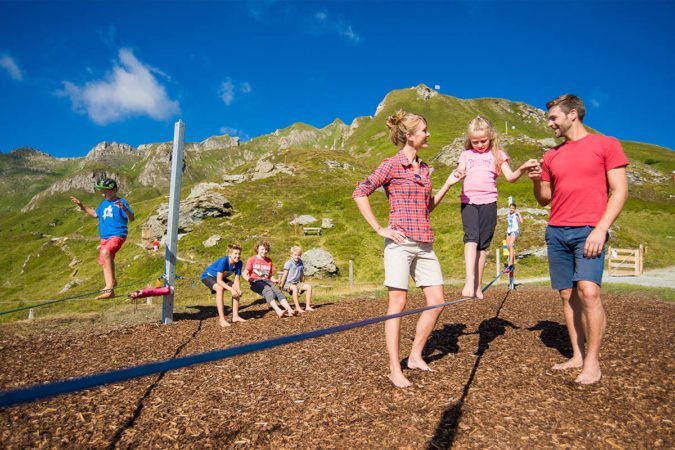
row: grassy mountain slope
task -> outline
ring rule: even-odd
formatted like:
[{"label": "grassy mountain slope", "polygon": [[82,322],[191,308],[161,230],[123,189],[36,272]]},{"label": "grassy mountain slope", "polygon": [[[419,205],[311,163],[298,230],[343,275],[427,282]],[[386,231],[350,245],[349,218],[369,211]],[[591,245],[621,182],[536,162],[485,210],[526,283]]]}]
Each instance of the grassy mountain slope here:
[{"label": "grassy mountain slope", "polygon": [[[398,108],[417,112],[427,118],[431,134],[429,146],[420,156],[434,165],[433,184],[440,187],[452,168],[436,159],[455,139],[461,137],[468,121],[480,113],[502,128],[508,120],[509,138],[507,148],[513,168],[531,157],[540,157],[545,146],[536,140],[552,137],[540,112],[527,105],[500,99],[463,100],[434,93],[420,87],[390,92],[374,116],[358,118],[350,127],[338,120],[321,129],[299,123],[236,146],[217,145],[199,151],[186,143],[186,165],[181,198],[185,199],[194,185],[205,181],[222,183],[224,175],[251,175],[260,159],[290,167],[294,175],[281,173],[272,177],[221,187],[236,211],[232,217],[206,220],[179,241],[178,274],[195,281],[207,263],[222,255],[227,242],[240,242],[247,258],[255,241],[264,236],[272,242],[272,256],[277,266],[282,265],[292,244],[301,244],[304,248],[321,247],[333,253],[342,278],[347,276],[348,260],[353,260],[357,282],[382,282],[382,239],[372,232],[355,207],[350,195],[356,182],[365,178],[383,158],[395,153],[383,121]],[[49,161],[41,166],[19,155],[0,155],[0,196],[3,214],[0,218],[0,268],[4,276],[0,288],[1,311],[19,303],[23,299],[56,298],[102,288],[102,275],[96,262],[98,238],[96,221],[75,210],[67,196],[77,195],[88,205],[97,206],[101,195],[79,191],[57,193],[38,202],[34,210],[19,212],[32,196],[67,177],[100,169],[113,172],[124,180],[120,194],[130,202],[138,219],[129,226],[129,238],[116,261],[119,281],[150,280],[163,272],[163,252],[151,253],[139,246],[142,225],[168,195],[168,185],[161,181],[145,187],[137,180],[149,163],[168,173],[168,144],[147,145],[142,156],[122,158],[108,165],[80,159]],[[675,168],[675,156],[671,150],[647,144],[624,142],[624,148],[638,177],[630,187],[631,198],[614,228],[612,245],[634,247],[642,243],[648,246],[646,267],[657,267],[675,264],[671,227],[675,213],[675,190],[669,176]],[[431,216],[437,239],[435,247],[447,278],[463,278],[463,247],[458,195],[462,187],[454,185],[441,206]],[[537,208],[528,179],[509,184],[499,178],[500,207],[506,207],[507,196],[513,195],[521,207]],[[527,215],[518,250],[542,248],[546,215]],[[289,225],[294,216],[304,214],[333,219],[334,227],[324,231],[322,236],[302,236],[302,228]],[[546,260],[532,255],[521,260],[519,276],[547,274]],[[384,193],[376,190],[370,200],[381,223],[385,223],[388,207]],[[505,231],[505,220],[501,217],[489,259],[489,265]],[[202,242],[215,233],[224,238],[217,247],[205,248]],[[342,168],[329,168],[328,160],[342,164]],[[75,284],[63,293],[59,293],[68,283]],[[485,274],[493,274],[494,266],[490,265]]]}]

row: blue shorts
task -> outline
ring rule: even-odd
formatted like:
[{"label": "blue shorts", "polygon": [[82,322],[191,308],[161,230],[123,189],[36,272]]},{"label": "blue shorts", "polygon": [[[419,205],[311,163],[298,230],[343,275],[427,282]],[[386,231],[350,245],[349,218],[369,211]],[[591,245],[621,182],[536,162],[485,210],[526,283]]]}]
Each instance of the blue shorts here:
[{"label": "blue shorts", "polygon": [[566,226],[553,226],[549,225],[546,229],[545,239],[547,244],[549,267],[552,288],[557,290],[572,289],[578,281],[591,281],[600,286],[604,268],[605,247],[604,246],[601,255],[595,258],[584,258],[584,246],[587,238],[594,228],[590,226],[580,226],[576,227]]}]

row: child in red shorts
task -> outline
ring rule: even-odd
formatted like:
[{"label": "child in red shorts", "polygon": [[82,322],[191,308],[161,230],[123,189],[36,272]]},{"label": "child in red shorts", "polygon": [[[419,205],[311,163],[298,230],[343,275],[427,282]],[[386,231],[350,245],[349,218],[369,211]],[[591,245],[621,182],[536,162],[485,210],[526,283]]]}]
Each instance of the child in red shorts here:
[{"label": "child in red shorts", "polygon": [[98,262],[103,268],[105,287],[97,299],[114,298],[114,288],[117,284],[115,274],[114,257],[125,241],[128,232],[127,223],[134,220],[134,214],[126,200],[117,196],[118,187],[116,181],[108,178],[103,178],[97,181],[95,189],[100,191],[104,198],[100,205],[95,209],[85,206],[80,200],[73,196],[70,197],[71,201],[90,216],[99,220],[99,231],[101,240],[100,244]]}]

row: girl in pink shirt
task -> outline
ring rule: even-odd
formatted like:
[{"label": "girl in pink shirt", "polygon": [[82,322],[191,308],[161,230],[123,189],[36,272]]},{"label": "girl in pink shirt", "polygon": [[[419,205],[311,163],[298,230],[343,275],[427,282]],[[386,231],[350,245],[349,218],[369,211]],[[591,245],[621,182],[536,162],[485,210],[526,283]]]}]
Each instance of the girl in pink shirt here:
[{"label": "girl in pink shirt", "polygon": [[486,254],[495,231],[497,215],[497,178],[500,170],[508,182],[515,182],[530,168],[537,166],[537,159],[530,159],[514,171],[510,168],[508,155],[500,149],[499,136],[489,119],[478,116],[469,122],[465,142],[465,151],[460,155],[457,170],[466,174],[461,195],[461,209],[465,246],[464,250],[466,271],[465,284],[462,291],[462,296],[483,298],[481,286]]}]

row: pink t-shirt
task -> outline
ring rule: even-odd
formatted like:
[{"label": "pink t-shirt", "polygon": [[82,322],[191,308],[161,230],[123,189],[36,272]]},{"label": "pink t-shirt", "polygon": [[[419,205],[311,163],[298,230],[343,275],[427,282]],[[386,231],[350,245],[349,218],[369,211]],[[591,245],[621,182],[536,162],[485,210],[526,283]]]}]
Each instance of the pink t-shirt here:
[{"label": "pink t-shirt", "polygon": [[[488,150],[481,153],[473,149],[462,151],[458,161],[460,165],[463,163],[466,170],[466,176],[463,183],[462,191],[460,196],[462,204],[487,204],[496,202],[498,197],[496,181],[498,174],[492,152]],[[500,164],[510,159],[504,151],[500,150],[499,153],[501,159]]]},{"label": "pink t-shirt", "polygon": [[247,260],[246,266],[246,270],[250,273],[250,281],[255,281],[259,279],[264,279],[268,280],[274,273],[274,268],[273,263],[271,259],[267,257],[261,259],[257,254]]},{"label": "pink t-shirt", "polygon": [[555,226],[595,226],[602,216],[606,208],[608,199],[608,190],[607,171],[628,165],[628,161],[617,139],[599,135],[589,134],[578,141],[567,141],[545,153],[542,168],[542,180],[551,182],[552,197],[549,224]]}]

